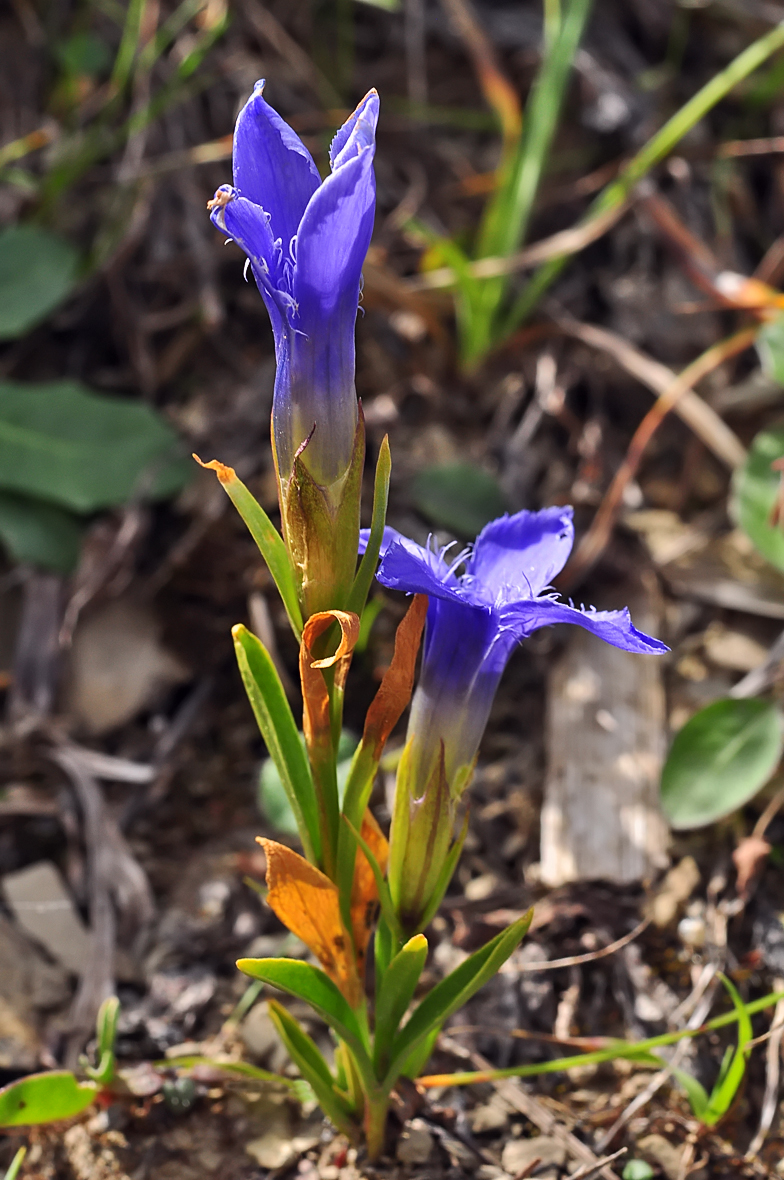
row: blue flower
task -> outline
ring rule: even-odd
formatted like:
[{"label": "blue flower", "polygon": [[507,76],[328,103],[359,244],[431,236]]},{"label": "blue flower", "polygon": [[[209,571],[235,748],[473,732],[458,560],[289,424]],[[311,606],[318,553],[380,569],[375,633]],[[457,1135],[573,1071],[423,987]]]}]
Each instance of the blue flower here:
[{"label": "blue flower", "polygon": [[420,678],[412,704],[408,730],[412,777],[425,789],[441,756],[450,793],[455,797],[466,787],[500,678],[517,643],[541,627],[557,623],[576,623],[612,645],[633,653],[658,654],[668,651],[665,645],[635,629],[627,610],[611,611],[583,610],[559,601],[549,586],[570,555],[574,536],[571,507],[553,507],[538,512],[524,511],[489,522],[471,548],[448,561],[448,549],[440,552],[420,546],[387,528],[377,578],[387,588],[430,596]]},{"label": "blue flower", "polygon": [[271,319],[278,363],[273,408],[273,437],[279,476],[288,479],[296,453],[307,443],[301,457],[318,484],[328,487],[344,475],[351,459],[357,422],[354,334],[363,264],[370,241],[375,209],[374,150],[379,101],[376,91],[370,91],[333,139],[330,152],[331,174],[322,182],[311,155],[297,135],[263,98],[261,81],[237,118],[234,136],[233,165],[234,186],[222,185],[210,204],[212,221],[244,250]]}]

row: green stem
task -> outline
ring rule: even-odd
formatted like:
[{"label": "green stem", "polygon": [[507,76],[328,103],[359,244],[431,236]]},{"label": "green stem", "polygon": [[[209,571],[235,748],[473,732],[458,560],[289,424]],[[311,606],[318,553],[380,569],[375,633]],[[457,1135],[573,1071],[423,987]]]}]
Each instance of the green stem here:
[{"label": "green stem", "polygon": [[[673,1044],[685,1038],[693,1038],[737,1022],[740,1014],[737,1010],[714,1019],[695,1029],[685,1029],[632,1043],[618,1041],[606,1049],[552,1060],[532,1065],[516,1066],[503,1069],[474,1071],[444,1075],[434,1075],[418,1079],[418,1085],[466,1085],[481,1082],[502,1080],[507,1078],[538,1076],[543,1074],[567,1071],[572,1068],[587,1065],[599,1064],[618,1059],[639,1057],[650,1053],[652,1049]],[[750,1016],[774,1005],[784,997],[784,992],[775,992],[745,1006],[745,1013]]]},{"label": "green stem", "polygon": [[[598,215],[621,205],[627,198],[633,187],[657,164],[666,157],[687,133],[722,99],[778,49],[784,46],[784,21],[748,47],[723,70],[714,77],[665,123],[663,127],[640,150],[626,166],[616,180],[606,187],[590,206],[580,224],[586,224]],[[498,332],[495,343],[499,343],[514,331],[532,312],[564,267],[572,253],[566,253],[549,261],[539,268],[513,305]]]},{"label": "green stem", "polygon": [[389,1100],[388,1093],[381,1091],[366,1095],[364,1124],[368,1157],[371,1162],[377,1160],[383,1151]]}]

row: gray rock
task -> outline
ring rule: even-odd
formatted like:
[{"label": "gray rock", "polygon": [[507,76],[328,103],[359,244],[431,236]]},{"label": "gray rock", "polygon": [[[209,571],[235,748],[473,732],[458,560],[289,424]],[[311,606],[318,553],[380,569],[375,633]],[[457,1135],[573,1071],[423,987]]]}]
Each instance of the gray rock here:
[{"label": "gray rock", "polygon": [[515,1176],[536,1159],[541,1160],[541,1164],[537,1169],[537,1177],[546,1180],[557,1175],[557,1170],[565,1165],[567,1157],[566,1149],[559,1140],[544,1135],[528,1139],[514,1139],[507,1142],[502,1152],[502,1166],[509,1175]]}]

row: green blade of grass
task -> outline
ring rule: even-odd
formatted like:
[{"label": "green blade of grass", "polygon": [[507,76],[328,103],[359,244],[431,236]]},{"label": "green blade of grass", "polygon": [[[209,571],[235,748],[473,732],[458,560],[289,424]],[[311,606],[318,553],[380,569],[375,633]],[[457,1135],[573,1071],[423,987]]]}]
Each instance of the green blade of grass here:
[{"label": "green blade of grass", "polygon": [[[663,160],[694,126],[741,81],[749,75],[784,44],[784,21],[749,46],[704,86],[664,124],[662,128],[643,146],[612,183],[607,186],[591,205],[580,224],[585,225],[598,216],[623,203],[635,185],[657,164]],[[533,311],[545,293],[561,272],[572,253],[567,253],[551,260],[540,267],[514,303],[499,329],[495,343],[499,343],[514,331]]]}]

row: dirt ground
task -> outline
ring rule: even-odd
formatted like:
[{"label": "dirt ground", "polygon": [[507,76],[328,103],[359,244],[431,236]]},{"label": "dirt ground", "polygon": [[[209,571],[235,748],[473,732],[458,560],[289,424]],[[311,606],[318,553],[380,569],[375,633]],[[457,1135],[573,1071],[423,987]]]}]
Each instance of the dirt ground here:
[{"label": "dirt ground", "polygon": [[[297,657],[266,569],[211,473],[197,470],[176,500],[102,514],[90,523],[78,572],[68,578],[6,563],[0,567],[0,883],[36,865],[56,870],[36,884],[67,913],[32,938],[17,922],[5,885],[0,904],[0,1082],[60,1063],[75,1067],[90,1040],[98,999],[113,987],[122,1002],[118,1047],[129,1095],[71,1125],[0,1137],[0,1167],[23,1141],[31,1145],[21,1176],[75,1180],[247,1180],[287,1175],[303,1180],[391,1180],[618,1175],[634,1159],[670,1180],[781,1176],[784,1134],[777,1093],[780,1033],[754,1049],[739,1097],[715,1130],[701,1129],[673,1077],[631,1061],[527,1080],[399,1093],[384,1161],[372,1167],[318,1116],[277,1091],[200,1066],[186,1078],[176,1056],[228,1054],[271,1069],[288,1068],[261,1001],[236,1019],[247,982],[233,966],[237,956],[291,951],[289,937],[252,887],[265,867],[255,836],[277,834],[257,802],[263,748],[235,666],[229,628],[242,620],[271,637],[293,682]],[[781,134],[784,105],[774,79],[743,86],[689,135],[616,225],[574,257],[531,321],[473,374],[458,368],[452,296],[417,284],[422,247],[412,219],[466,241],[476,223],[498,154],[498,133],[446,6],[418,0],[393,13],[365,4],[233,0],[229,23],[185,89],[137,136],[89,165],[45,216],[86,251],[110,233],[111,244],[64,307],[20,340],[0,345],[1,379],[39,381],[70,376],[103,393],[146,400],[175,426],[189,452],[233,465],[271,514],[277,511],[268,430],[274,372],[271,331],[255,287],[242,283],[242,254],[209,225],[204,203],[230,175],[230,159],[195,150],[230,135],[237,110],[259,76],[268,78],[266,95],[320,158],[336,124],[371,85],[383,100],[377,152],[378,210],[357,331],[357,385],[368,423],[367,511],[375,456],[386,432],[394,455],[389,523],[416,538],[453,536],[416,481],[431,466],[469,463],[493,477],[508,510],[573,502],[579,535],[587,530],[654,394],[623,348],[677,371],[746,321],[705,296],[694,277],[697,242],[710,249],[720,269],[751,275],[762,261],[774,285],[784,251],[784,174],[781,155],[720,156],[720,143]],[[733,852],[761,815],[773,789],[724,822],[670,837],[637,875],[546,883],[540,817],[554,757],[554,671],[569,655],[572,638],[558,629],[539,632],[514,656],[497,697],[471,793],[469,837],[454,882],[431,931],[430,982],[533,903],[533,932],[505,970],[450,1022],[429,1072],[532,1063],[579,1051],[575,1038],[647,1037],[727,1009],[717,972],[727,971],[748,999],[784,987],[784,887],[780,872],[784,819],[774,815],[764,835],[773,851],[755,879],[739,890]],[[650,740],[660,756],[673,729],[760,664],[782,630],[784,579],[754,555],[726,513],[731,471],[721,449],[670,414],[649,444],[598,559],[564,590],[601,608],[632,600],[673,650],[660,667]],[[680,7],[661,0],[600,0],[592,17],[528,237],[533,242],[574,224],[592,197],[660,123],[774,19],[757,0]],[[10,141],[59,116],[54,47],[76,27],[111,28],[111,5],[15,0],[0,16],[0,142]],[[781,414],[782,396],[750,350],[718,367],[699,392],[743,446]],[[506,76],[525,95],[536,67],[541,21],[536,3],[473,2]],[[354,659],[346,722],[357,733],[372,689],[388,662],[403,602],[387,592],[365,650]],[[710,1088],[733,1029],[687,1042],[678,1059]],[[32,195],[0,174],[0,222],[41,215]],[[387,770],[374,797],[377,817],[387,821]],[[772,1010],[754,1017],[755,1037],[771,1029]]]}]

